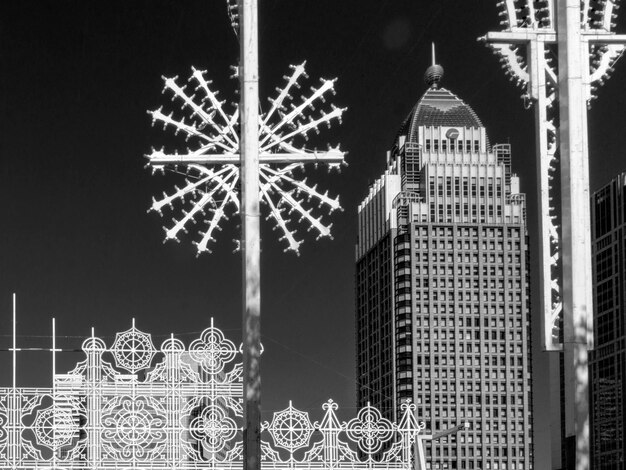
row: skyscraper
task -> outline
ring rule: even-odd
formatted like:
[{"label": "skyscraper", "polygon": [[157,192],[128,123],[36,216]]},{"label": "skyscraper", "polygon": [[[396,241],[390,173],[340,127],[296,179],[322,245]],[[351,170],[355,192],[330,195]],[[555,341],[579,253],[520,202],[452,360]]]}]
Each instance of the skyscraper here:
[{"label": "skyscraper", "polygon": [[624,383],[626,376],[626,290],[625,286],[626,258],[626,173],[622,173],[608,184],[593,194],[591,203],[592,217],[592,246],[594,273],[595,316],[594,321],[595,349],[590,356],[591,391],[590,395],[591,407],[592,468],[600,470],[614,470],[626,468],[626,387]]},{"label": "skyscraper", "polygon": [[435,64],[426,71],[427,90],[403,122],[388,153],[386,169],[358,208],[359,232],[356,250],[356,296],[358,405],[370,403],[382,409],[389,418],[397,419],[400,404],[408,398],[417,404],[417,416],[435,433],[469,420],[472,429],[440,439],[427,446],[427,460],[431,469],[458,469],[513,470],[532,469],[531,365],[525,196],[519,192],[519,179],[511,173],[509,144],[491,145],[484,126],[471,107],[451,92],[439,86],[444,70]]}]

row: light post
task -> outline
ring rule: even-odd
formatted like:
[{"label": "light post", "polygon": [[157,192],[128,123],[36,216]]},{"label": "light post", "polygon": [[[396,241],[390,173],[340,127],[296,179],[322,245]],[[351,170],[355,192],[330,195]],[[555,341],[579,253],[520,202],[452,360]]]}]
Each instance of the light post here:
[{"label": "light post", "polygon": [[240,74],[241,84],[241,115],[240,120],[241,142],[242,214],[242,282],[243,304],[242,318],[244,387],[244,470],[261,470],[260,436],[261,432],[261,385],[260,364],[261,290],[259,212],[259,150],[258,127],[259,118],[258,73],[258,9],[257,0],[240,0],[240,55],[242,62]]},{"label": "light post", "polygon": [[179,203],[189,205],[171,227],[164,227],[166,239],[178,240],[179,233],[200,220],[206,221],[207,228],[195,244],[199,253],[209,250],[209,245],[230,207],[241,215],[242,229],[242,302],[244,409],[244,470],[260,470],[260,449],[261,386],[260,363],[261,298],[260,243],[260,202],[264,202],[288,250],[298,253],[301,240],[297,239],[295,227],[300,224],[317,233],[317,237],[330,236],[331,224],[325,224],[316,212],[324,206],[330,212],[341,208],[338,200],[330,197],[294,174],[307,163],[327,165],[329,169],[340,169],[346,155],[337,147],[322,151],[305,149],[297,140],[306,140],[310,131],[319,132],[319,127],[341,119],[344,110],[333,106],[314,117],[310,109],[324,104],[326,96],[334,93],[334,80],[321,80],[321,86],[311,88],[311,94],[296,98],[295,94],[306,74],[303,64],[293,67],[286,84],[271,101],[267,112],[259,114],[258,79],[258,63],[257,0],[239,0],[239,35],[241,50],[241,63],[238,71],[242,100],[230,113],[211,88],[211,82],[205,79],[205,72],[194,69],[190,80],[196,83],[195,93],[191,94],[173,78],[165,78],[164,92],[170,92],[188,113],[191,120],[177,118],[158,109],[150,112],[154,121],[170,127],[198,145],[182,154],[153,150],[147,158],[153,170],[171,170],[186,175],[185,185],[159,200],[154,199],[151,209],[160,213],[164,207]]},{"label": "light post", "polygon": [[[543,0],[539,2],[503,0],[498,3],[504,31],[489,33],[482,39],[499,55],[506,73],[524,89],[523,97],[527,105],[535,108],[539,212],[541,275],[542,344],[546,351],[564,351],[564,401],[567,468],[589,469],[589,409],[588,350],[593,347],[593,313],[587,129],[587,107],[595,97],[595,91],[609,76],[614,63],[623,53],[626,37],[612,32],[617,9],[614,1],[598,2],[590,0]],[[558,408],[552,412],[560,415]]]}]

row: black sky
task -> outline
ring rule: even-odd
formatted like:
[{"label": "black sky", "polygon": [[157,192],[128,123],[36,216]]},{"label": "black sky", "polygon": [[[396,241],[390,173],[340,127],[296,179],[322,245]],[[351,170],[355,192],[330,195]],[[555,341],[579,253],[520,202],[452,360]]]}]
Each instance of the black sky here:
[{"label": "black sky", "polygon": [[[140,329],[153,333],[157,344],[171,332],[190,342],[211,318],[234,340],[240,341],[240,257],[231,253],[236,232],[232,221],[220,235],[214,254],[196,259],[190,236],[181,243],[162,244],[162,225],[171,218],[146,213],[152,197],[171,190],[175,177],[152,176],[143,167],[151,146],[178,142],[169,131],[151,127],[146,110],[169,104],[169,98],[161,95],[162,75],[188,78],[191,66],[206,69],[224,98],[235,99],[229,67],[237,62],[238,46],[226,15],[225,0],[75,1],[2,1],[0,7],[0,344],[9,347],[11,327],[11,292],[18,292],[20,345],[49,347],[50,317],[57,317],[60,347],[75,348],[94,326],[97,334],[106,338],[129,327],[134,316]],[[263,230],[263,407],[267,411],[285,407],[290,398],[296,407],[317,409],[330,396],[345,410],[355,406],[354,336],[354,251],[357,205],[384,167],[385,154],[400,124],[425,89],[421,76],[430,62],[430,41],[436,41],[438,62],[446,68],[443,84],[471,105],[482,120],[493,143],[511,142],[514,167],[528,196],[531,248],[536,249],[535,172],[533,112],[524,110],[519,92],[505,77],[495,56],[475,38],[499,27],[495,1],[342,0],[260,0],[260,66],[262,99],[272,94],[290,64],[306,61],[311,79],[339,77],[334,104],[349,107],[342,126],[321,133],[320,142],[340,143],[348,152],[349,167],[337,177],[311,171],[309,177],[340,196],[345,212],[332,214],[334,240],[306,240],[300,258],[285,252],[267,223]],[[625,169],[626,63],[620,63],[589,115],[592,190]],[[19,357],[19,385],[49,386],[49,354],[22,353]],[[10,355],[0,352],[0,386],[10,385]],[[69,368],[81,355],[63,353],[59,369]],[[535,372],[542,372],[542,355],[535,354]]]}]

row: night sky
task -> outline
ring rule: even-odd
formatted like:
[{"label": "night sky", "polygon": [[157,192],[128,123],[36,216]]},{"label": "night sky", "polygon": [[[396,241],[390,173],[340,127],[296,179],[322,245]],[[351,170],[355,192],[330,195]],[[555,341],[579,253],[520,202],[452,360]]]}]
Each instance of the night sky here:
[{"label": "night sky", "polygon": [[[210,316],[235,342],[240,342],[240,255],[232,253],[237,230],[235,219],[226,224],[211,255],[195,256],[194,234],[164,245],[162,226],[179,213],[146,213],[152,197],[171,191],[178,177],[154,175],[144,168],[151,146],[174,146],[182,140],[152,124],[146,110],[170,105],[169,96],[161,95],[162,75],[188,78],[192,66],[206,70],[224,99],[236,99],[229,66],[238,63],[238,45],[226,14],[225,0],[181,1],[2,1],[0,8],[0,348],[11,347],[11,292],[18,293],[18,347],[49,347],[51,317],[56,316],[59,348],[77,348],[92,328],[110,344],[114,333],[129,328],[133,316],[142,330],[152,333],[157,346],[171,331],[188,343],[209,323]],[[332,214],[334,240],[307,238],[299,257],[285,252],[268,222],[262,228],[263,407],[266,412],[284,408],[290,398],[298,408],[315,410],[331,396],[348,412],[355,406],[354,277],[357,206],[384,168],[386,154],[401,123],[425,89],[422,76],[430,61],[430,42],[436,41],[438,62],[446,68],[442,84],[471,105],[485,125],[492,143],[511,142],[514,171],[521,176],[522,190],[527,193],[532,262],[536,272],[537,250],[533,111],[524,110],[519,91],[506,79],[495,56],[475,38],[500,27],[494,1],[260,0],[260,88],[264,107],[290,65],[307,60],[308,86],[316,84],[317,77],[338,78],[334,105],[349,107],[342,126],[325,131],[311,144],[340,143],[350,165],[339,175],[309,170],[309,178],[341,199],[345,212]],[[620,63],[589,114],[592,191],[625,169],[626,62]],[[50,386],[50,353],[21,353],[18,357],[18,385]],[[0,386],[10,386],[10,352],[0,352]],[[59,356],[59,371],[68,370],[82,355],[65,352]],[[545,354],[535,353],[535,374],[545,373]],[[545,393],[535,393],[538,416],[546,413]],[[539,300],[533,283],[533,303]]]}]

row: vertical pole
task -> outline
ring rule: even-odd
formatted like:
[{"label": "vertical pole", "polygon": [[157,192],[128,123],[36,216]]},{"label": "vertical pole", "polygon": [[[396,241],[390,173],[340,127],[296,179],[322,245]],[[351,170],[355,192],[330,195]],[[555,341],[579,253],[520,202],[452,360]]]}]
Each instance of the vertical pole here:
[{"label": "vertical pole", "polygon": [[16,355],[17,351],[16,342],[16,294],[13,292],[12,301],[13,306],[12,317],[12,341],[13,345],[12,352],[12,402],[10,406],[11,414],[12,416],[8,419],[12,426],[12,427],[8,445],[9,455],[11,456],[12,466],[13,470],[17,468],[18,449],[19,441],[18,433],[19,413],[20,409],[18,405],[16,382]]},{"label": "vertical pole", "polygon": [[587,59],[581,38],[581,13],[579,0],[558,0],[558,23],[560,128],[562,204],[563,308],[564,332],[564,368],[566,469],[588,470],[590,466],[589,446],[588,342],[591,338],[592,293],[589,191],[586,110],[583,83],[583,67]]},{"label": "vertical pole", "polygon": [[535,120],[537,167],[539,215],[538,220],[540,238],[539,243],[539,259],[543,260],[540,270],[540,284],[543,288],[540,294],[541,332],[544,352],[541,353],[548,362],[542,365],[543,371],[548,373],[549,380],[541,392],[548,392],[550,403],[550,420],[548,436],[551,455],[552,468],[561,468],[561,418],[560,395],[560,376],[558,356],[548,352],[556,349],[553,335],[552,302],[552,294],[550,284],[552,278],[550,258],[551,251],[550,242],[550,206],[549,201],[550,195],[549,168],[555,149],[551,149],[548,140],[548,100],[546,86],[545,42],[542,36],[537,35],[536,39],[528,42],[530,82],[530,96],[535,102]]},{"label": "vertical pole", "polygon": [[540,258],[543,262],[540,271],[540,279],[542,290],[540,297],[540,309],[542,316],[541,328],[542,334],[542,343],[545,350],[554,350],[554,342],[552,338],[552,294],[550,285],[552,278],[550,258],[550,206],[549,202],[550,194],[549,169],[551,157],[549,149],[547,124],[548,124],[547,108],[545,66],[545,44],[540,36],[528,43],[529,55],[530,94],[535,103],[535,122],[536,142],[538,193],[539,214],[538,221],[540,234],[539,245]]},{"label": "vertical pole", "polygon": [[12,355],[12,383],[13,393],[15,396],[16,390],[16,351],[17,353],[16,344],[16,295],[14,292],[12,298],[13,307],[12,318],[13,322],[12,329],[12,338],[13,342]]},{"label": "vertical pole", "polygon": [[56,369],[56,336],[55,319],[53,316],[52,321],[52,382],[54,388]]},{"label": "vertical pole", "polygon": [[259,187],[258,183],[259,167],[258,134],[258,61],[257,0],[239,0],[241,26],[240,39],[241,74],[241,141],[240,145],[241,161],[242,204],[243,258],[242,274],[243,286],[243,309],[242,314],[244,379],[244,470],[260,470],[260,400],[261,396],[260,371],[260,245],[259,222]]},{"label": "vertical pole", "polygon": [[[52,321],[52,388],[53,410],[52,420],[53,442],[56,442],[56,414],[58,409],[57,404],[56,385],[55,381],[56,365],[56,336],[55,319],[53,316]],[[52,458],[53,456],[53,469],[56,469],[57,448],[54,448]]]}]

